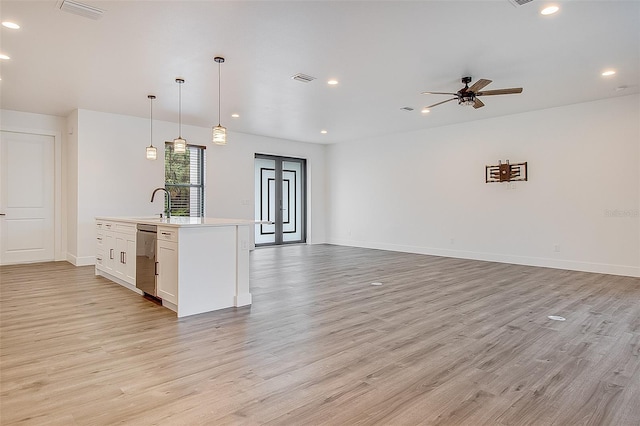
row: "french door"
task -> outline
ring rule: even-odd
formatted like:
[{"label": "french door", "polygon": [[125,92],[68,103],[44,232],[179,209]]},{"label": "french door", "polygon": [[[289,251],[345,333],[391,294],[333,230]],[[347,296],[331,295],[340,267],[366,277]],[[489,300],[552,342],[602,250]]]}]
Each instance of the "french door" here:
[{"label": "french door", "polygon": [[306,242],[306,163],[304,159],[255,154],[255,220],[260,221],[269,221],[269,224],[260,224],[255,226],[255,245],[277,245],[291,243],[301,243]]}]

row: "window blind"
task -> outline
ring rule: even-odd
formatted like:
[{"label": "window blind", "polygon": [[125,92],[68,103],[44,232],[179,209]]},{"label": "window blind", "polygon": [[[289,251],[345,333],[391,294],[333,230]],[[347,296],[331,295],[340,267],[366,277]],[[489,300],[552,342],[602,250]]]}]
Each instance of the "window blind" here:
[{"label": "window blind", "polygon": [[187,149],[185,153],[175,153],[171,141],[165,144],[165,187],[169,191],[171,198],[171,214],[174,216],[187,216],[200,217],[204,216],[204,186],[205,178],[204,174],[205,166],[205,158],[204,151],[205,147],[192,145],[187,145]]}]

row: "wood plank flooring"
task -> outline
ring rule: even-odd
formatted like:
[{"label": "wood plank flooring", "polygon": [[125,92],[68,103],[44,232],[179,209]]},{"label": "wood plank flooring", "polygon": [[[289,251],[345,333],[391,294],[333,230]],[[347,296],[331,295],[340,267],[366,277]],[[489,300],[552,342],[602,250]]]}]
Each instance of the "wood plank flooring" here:
[{"label": "wood plank flooring", "polygon": [[[5,425],[110,425],[120,423],[138,425],[416,425],[640,425],[640,279],[326,245],[261,248],[251,253],[251,288],[254,302],[251,308],[231,309],[179,319],[175,314],[93,273],[93,267],[76,268],[65,262],[0,267],[0,424]],[[547,319],[548,314],[566,317],[564,323]]]}]

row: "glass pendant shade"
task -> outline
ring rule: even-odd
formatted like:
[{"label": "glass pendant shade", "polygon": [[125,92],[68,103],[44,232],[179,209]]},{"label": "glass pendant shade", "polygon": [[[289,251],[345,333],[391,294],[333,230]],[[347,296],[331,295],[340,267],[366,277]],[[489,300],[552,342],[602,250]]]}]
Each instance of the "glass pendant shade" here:
[{"label": "glass pendant shade", "polygon": [[213,126],[212,139],[213,143],[219,145],[225,145],[227,144],[226,135],[226,128],[221,126],[220,124],[214,127]]},{"label": "glass pendant shade", "polygon": [[157,97],[154,95],[149,95],[147,96],[150,101],[150,145],[146,149],[146,159],[151,160],[157,160],[157,149],[153,145],[153,100]]},{"label": "glass pendant shade", "polygon": [[186,151],[186,140],[180,137],[177,138],[173,140],[173,147],[174,153],[185,153]]},{"label": "glass pendant shade", "polygon": [[157,158],[157,151],[156,147],[152,146],[148,146],[146,149],[146,158],[150,160],[156,160]]},{"label": "glass pendant shade", "polygon": [[187,141],[181,137],[181,87],[185,80],[180,78],[176,78],[175,82],[179,84],[179,137],[173,140],[173,149],[174,153],[182,154],[186,152]]},{"label": "glass pendant shade", "polygon": [[220,79],[221,80],[220,66],[225,60],[223,57],[217,56],[213,59],[218,65],[218,120],[219,124],[212,128],[212,142],[217,145],[227,145],[226,128],[221,126],[220,122],[221,104],[221,89]]}]

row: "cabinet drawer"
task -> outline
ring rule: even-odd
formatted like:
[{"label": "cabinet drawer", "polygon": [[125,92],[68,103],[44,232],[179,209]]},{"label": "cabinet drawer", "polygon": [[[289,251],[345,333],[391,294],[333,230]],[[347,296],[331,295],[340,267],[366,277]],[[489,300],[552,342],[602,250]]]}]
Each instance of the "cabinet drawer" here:
[{"label": "cabinet drawer", "polygon": [[177,229],[169,228],[160,228],[160,226],[157,230],[157,236],[158,240],[169,241],[177,242],[178,240],[178,231]]},{"label": "cabinet drawer", "polygon": [[126,223],[114,222],[112,230],[114,231],[130,235],[135,235],[136,233],[136,224]]},{"label": "cabinet drawer", "polygon": [[105,236],[103,233],[99,232],[96,235],[96,241],[98,249],[99,250],[104,247],[105,243]]},{"label": "cabinet drawer", "polygon": [[104,263],[105,259],[104,257],[104,253],[100,252],[99,251],[96,255],[96,257],[95,264],[97,268],[103,269],[104,267]]}]

